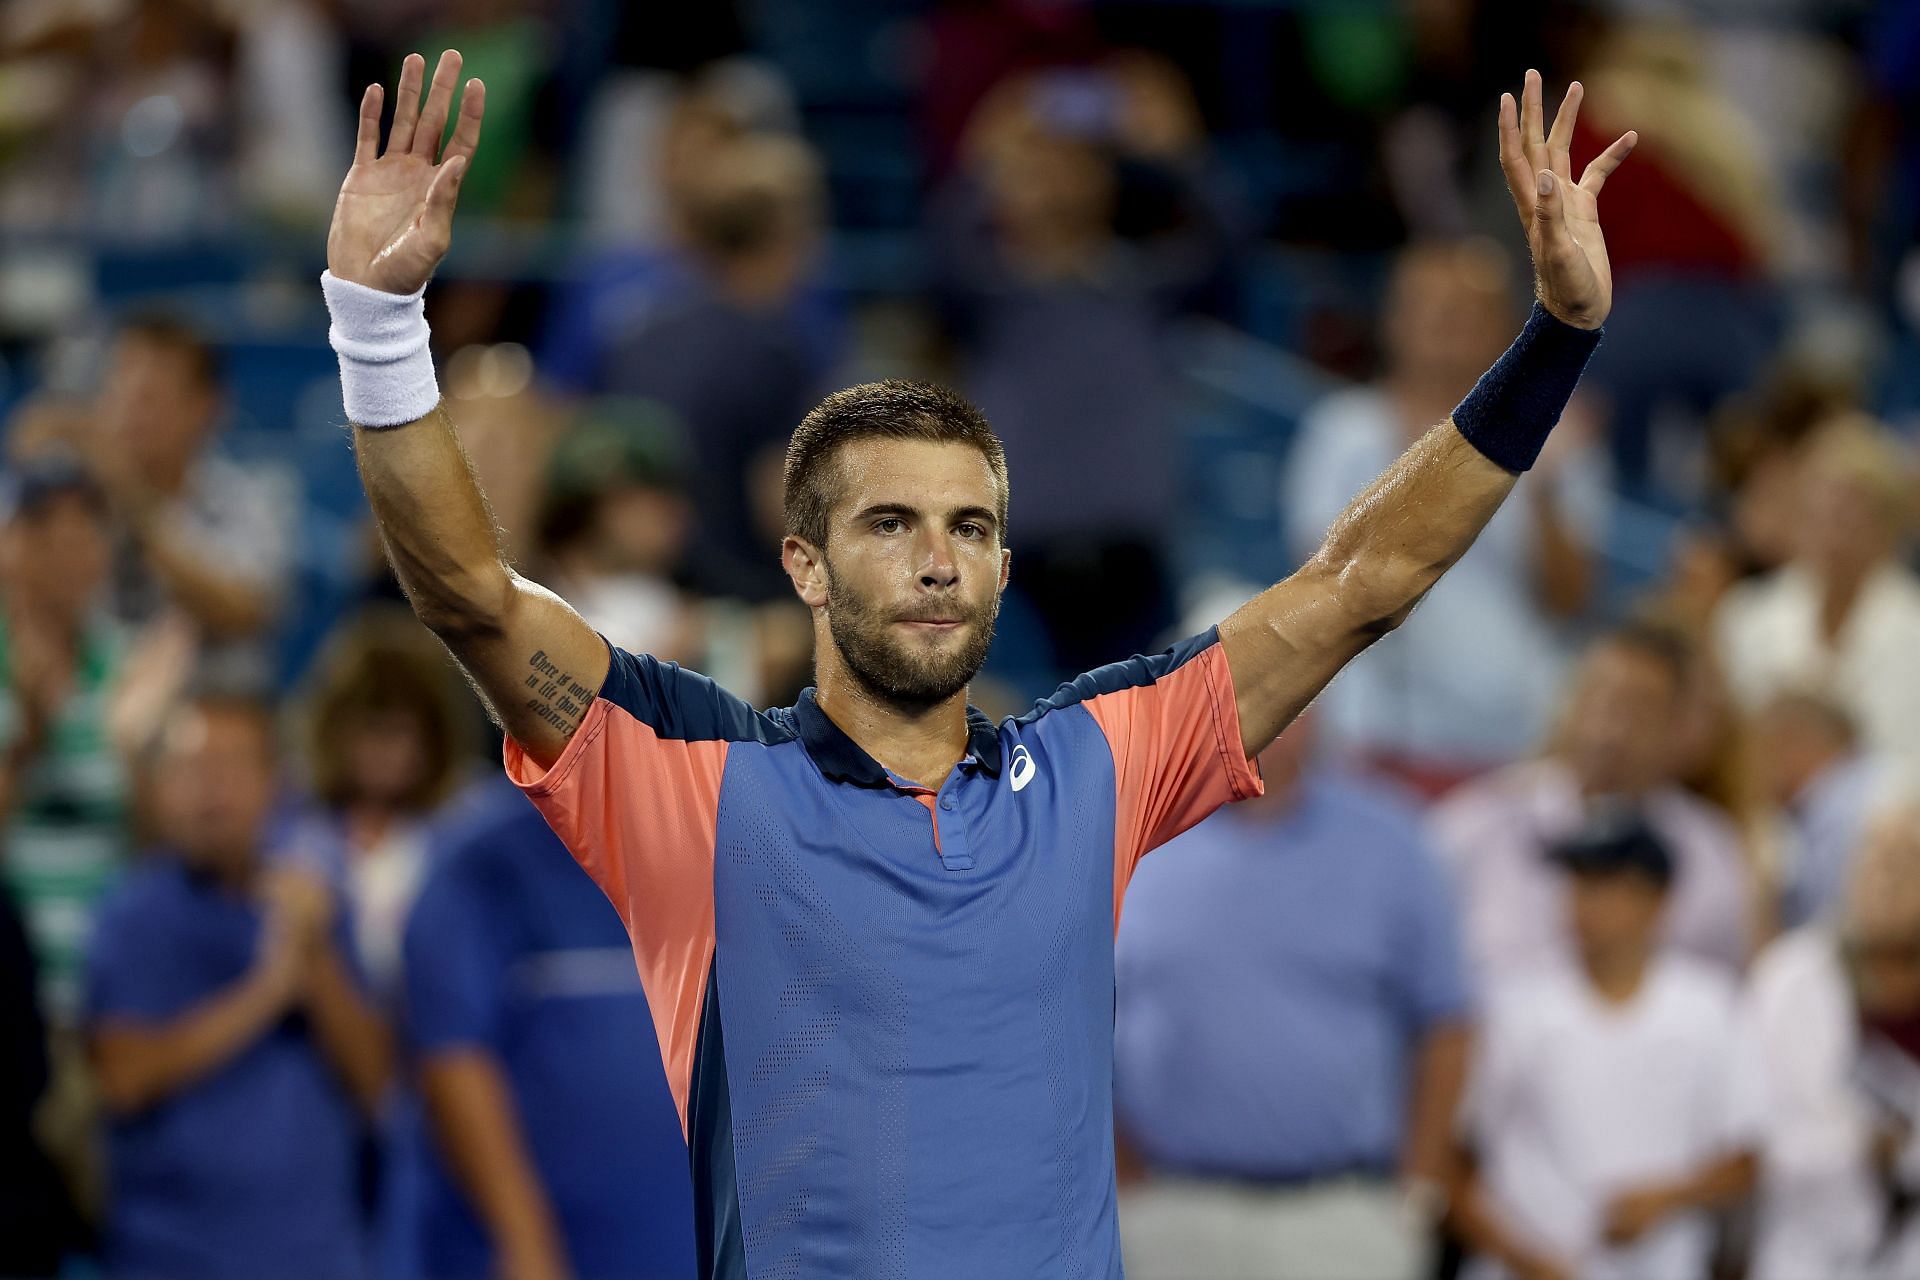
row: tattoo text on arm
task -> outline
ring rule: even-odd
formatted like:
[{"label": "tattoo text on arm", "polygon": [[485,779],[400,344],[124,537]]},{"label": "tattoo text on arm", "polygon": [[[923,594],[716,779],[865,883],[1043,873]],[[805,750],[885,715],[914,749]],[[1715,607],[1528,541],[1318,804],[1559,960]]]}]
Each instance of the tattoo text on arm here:
[{"label": "tattoo text on arm", "polygon": [[524,681],[526,693],[524,708],[538,719],[569,735],[577,729],[595,699],[594,691],[578,681],[549,658],[545,649],[534,652],[528,663],[530,670]]}]

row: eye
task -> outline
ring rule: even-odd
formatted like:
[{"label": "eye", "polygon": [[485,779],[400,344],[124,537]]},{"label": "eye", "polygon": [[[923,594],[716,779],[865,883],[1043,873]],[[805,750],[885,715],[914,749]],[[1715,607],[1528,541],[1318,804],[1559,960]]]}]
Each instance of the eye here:
[{"label": "eye", "polygon": [[904,523],[899,517],[884,517],[875,522],[873,527],[876,532],[886,535],[897,534],[905,529]]},{"label": "eye", "polygon": [[985,531],[979,524],[968,521],[956,526],[955,532],[964,538],[973,539],[980,539],[985,537]]}]

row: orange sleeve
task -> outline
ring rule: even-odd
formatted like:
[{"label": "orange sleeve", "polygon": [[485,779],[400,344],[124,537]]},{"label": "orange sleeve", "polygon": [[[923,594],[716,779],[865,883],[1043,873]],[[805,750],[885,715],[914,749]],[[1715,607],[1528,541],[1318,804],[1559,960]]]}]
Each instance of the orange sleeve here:
[{"label": "orange sleeve", "polygon": [[1223,647],[1216,642],[1158,679],[1090,697],[1085,703],[1111,747],[1115,769],[1116,803],[1114,889],[1116,926],[1124,890],[1141,856],[1195,824],[1223,804],[1263,793],[1263,782],[1243,748],[1236,699]]},{"label": "orange sleeve", "polygon": [[695,1043],[715,937],[713,870],[719,796],[729,742],[667,738],[605,697],[596,700],[559,759],[545,772],[510,738],[504,748],[506,769],[613,904],[627,928],[660,1043],[667,1077],[685,1129]]}]

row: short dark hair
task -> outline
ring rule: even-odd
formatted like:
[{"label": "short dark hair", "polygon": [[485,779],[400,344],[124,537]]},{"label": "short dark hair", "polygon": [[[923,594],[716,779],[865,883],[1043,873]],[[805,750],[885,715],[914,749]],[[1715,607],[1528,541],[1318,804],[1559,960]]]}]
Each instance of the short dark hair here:
[{"label": "short dark hair", "polygon": [[1594,648],[1619,648],[1652,660],[1666,668],[1676,692],[1684,691],[1692,678],[1696,660],[1695,644],[1681,627],[1654,615],[1630,618],[1607,629],[1595,641]]},{"label": "short dark hair", "polygon": [[225,366],[221,353],[202,331],[180,316],[165,311],[137,311],[126,316],[117,327],[120,339],[131,338],[170,350],[185,357],[196,381],[206,390],[217,390],[224,380]]},{"label": "short dark hair", "polygon": [[1004,542],[1009,496],[1005,449],[979,409],[953,390],[929,383],[893,379],[856,386],[833,393],[806,415],[791,437],[785,463],[785,515],[788,533],[820,547],[826,546],[832,508],[841,494],[833,461],[841,446],[860,439],[877,438],[967,444],[981,450],[998,483],[996,516]]}]

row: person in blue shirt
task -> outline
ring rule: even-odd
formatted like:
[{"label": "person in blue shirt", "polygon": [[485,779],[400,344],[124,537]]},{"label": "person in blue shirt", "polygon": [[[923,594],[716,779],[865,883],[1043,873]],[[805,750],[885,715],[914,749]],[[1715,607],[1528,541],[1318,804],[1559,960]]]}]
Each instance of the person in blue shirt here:
[{"label": "person in blue shirt", "polygon": [[1390,785],[1313,760],[1311,712],[1259,757],[1268,793],[1215,815],[1140,864],[1117,939],[1116,1108],[1120,1129],[1158,1175],[1122,1197],[1121,1224],[1128,1275],[1136,1280],[1204,1275],[1213,1280],[1377,1280],[1424,1275],[1428,1240],[1421,1218],[1434,1212],[1465,1066],[1470,1000],[1452,894],[1414,808]]},{"label": "person in blue shirt", "polygon": [[87,962],[86,1029],[108,1123],[109,1180],[103,1249],[109,1275],[255,1279],[263,1276],[350,1280],[364,1269],[357,1165],[362,1116],[376,1105],[389,1078],[390,1036],[362,989],[332,892],[310,873],[265,864],[260,849],[275,795],[274,720],[271,708],[245,699],[193,698],[171,713],[158,747],[154,788],[160,826],[170,845],[122,882],[102,905]]},{"label": "person in blue shirt", "polygon": [[503,779],[456,820],[409,922],[404,943],[405,1035],[416,1062],[432,1128],[416,1235],[422,1274],[440,1280],[464,1280],[504,1274],[523,1280],[570,1276],[627,1280],[689,1280],[695,1273],[692,1190],[685,1145],[657,1051],[654,1025],[619,917],[529,802]]}]

